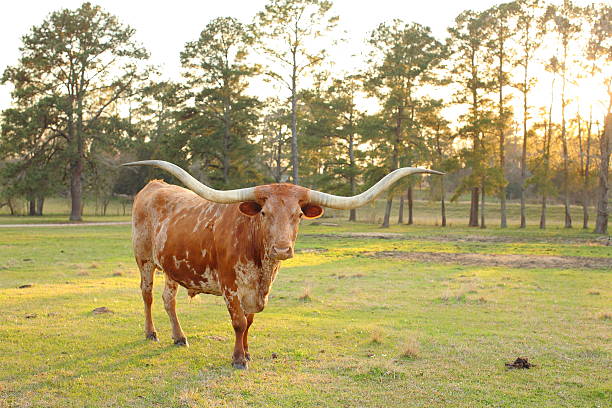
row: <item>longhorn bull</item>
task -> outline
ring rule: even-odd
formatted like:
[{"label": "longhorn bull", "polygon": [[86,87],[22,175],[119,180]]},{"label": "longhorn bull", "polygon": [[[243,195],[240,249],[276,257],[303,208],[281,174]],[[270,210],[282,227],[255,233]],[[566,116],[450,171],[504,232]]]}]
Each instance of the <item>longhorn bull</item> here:
[{"label": "longhorn bull", "polygon": [[235,342],[232,360],[233,367],[244,369],[250,359],[247,336],[255,314],[263,310],[281,261],[292,257],[300,220],[316,218],[323,214],[323,207],[339,209],[353,209],[369,203],[400,179],[414,173],[444,174],[436,171],[420,168],[400,168],[390,173],[367,191],[352,197],[341,197],[290,184],[273,184],[228,191],[215,190],[201,183],[178,166],[165,161],[149,160],[123,164],[125,166],[154,166],[169,172],[182,182],[188,189],[156,180],[150,182],[135,196],[132,219],[132,237],[134,253],[141,275],[141,289],[144,302],[146,339],[158,340],[151,313],[154,270],[159,269],[165,273],[164,305],[172,326],[172,336],[175,344],[187,347],[188,343],[175,311],[176,297],[179,284],[186,288],[190,296],[202,293],[222,296],[226,303],[235,333]]}]

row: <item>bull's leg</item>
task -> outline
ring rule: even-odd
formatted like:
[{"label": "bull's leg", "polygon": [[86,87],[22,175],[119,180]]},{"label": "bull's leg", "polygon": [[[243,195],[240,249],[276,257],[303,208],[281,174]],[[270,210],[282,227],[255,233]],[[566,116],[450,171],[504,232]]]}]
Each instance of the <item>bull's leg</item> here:
[{"label": "bull's leg", "polygon": [[163,293],[164,307],[170,319],[172,327],[172,337],[174,341],[174,344],[182,346],[188,346],[187,340],[183,332],[176,314],[176,297],[178,289],[178,283],[166,275],[165,287]]},{"label": "bull's leg", "polygon": [[151,308],[153,299],[152,295],[153,283],[153,279],[155,268],[154,263],[149,261],[141,261],[137,260],[141,275],[141,288],[144,305],[145,319],[145,334],[147,339],[156,341],[158,340],[156,331],[153,322]]},{"label": "bull's leg", "polygon": [[252,323],[254,318],[254,314],[247,314],[246,316],[247,322],[247,326],[243,336],[243,346],[245,353],[245,357],[247,361],[251,361],[250,354],[248,350],[248,339],[247,341],[248,333],[249,329]]},{"label": "bull's leg", "polygon": [[224,291],[224,296],[235,333],[235,341],[234,350],[232,358],[232,367],[239,369],[246,369],[248,366],[243,341],[248,325],[246,316],[240,304],[238,297],[229,293],[228,291]]}]

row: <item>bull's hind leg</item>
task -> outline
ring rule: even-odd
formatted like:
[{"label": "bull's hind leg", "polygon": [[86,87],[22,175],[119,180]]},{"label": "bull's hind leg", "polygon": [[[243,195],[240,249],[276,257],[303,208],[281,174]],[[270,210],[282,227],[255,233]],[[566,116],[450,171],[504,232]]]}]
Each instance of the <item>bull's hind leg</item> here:
[{"label": "bull's hind leg", "polygon": [[145,321],[145,334],[147,339],[156,341],[158,340],[156,331],[153,323],[151,310],[153,298],[152,296],[153,282],[153,278],[155,269],[155,265],[150,261],[143,261],[137,260],[141,275],[141,290],[144,303]]},{"label": "bull's hind leg", "polygon": [[172,328],[174,344],[182,346],[188,346],[187,340],[183,332],[175,310],[176,302],[176,297],[178,289],[178,283],[166,275],[165,288],[163,294],[164,307],[170,319]]}]

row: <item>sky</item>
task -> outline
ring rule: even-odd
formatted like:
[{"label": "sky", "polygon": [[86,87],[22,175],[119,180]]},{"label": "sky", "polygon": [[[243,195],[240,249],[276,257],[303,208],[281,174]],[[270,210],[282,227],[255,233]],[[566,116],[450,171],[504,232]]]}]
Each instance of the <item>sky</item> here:
[{"label": "sky", "polygon": [[[118,17],[121,22],[136,29],[136,40],[144,45],[151,54],[150,62],[159,67],[163,79],[180,80],[180,69],[179,54],[186,42],[195,40],[209,21],[217,17],[232,16],[244,22],[250,22],[255,14],[264,8],[268,0],[228,0],[222,1],[200,0],[178,0],[158,2],[137,0],[100,0],[92,1]],[[330,58],[334,63],[334,72],[354,72],[357,65],[364,62],[366,58],[358,56],[366,50],[365,41],[372,30],[382,22],[398,18],[408,22],[416,22],[430,27],[434,35],[440,40],[446,37],[446,29],[453,24],[455,17],[466,9],[481,11],[504,1],[501,0],[430,0],[426,1],[404,0],[333,0],[332,13],[340,17],[337,34],[341,34],[347,41],[329,50]],[[3,3],[0,21],[0,74],[8,66],[17,64],[22,36],[29,32],[32,26],[38,25],[53,11],[65,8],[78,8],[83,0],[20,0]],[[0,85],[0,111],[10,105],[10,85]],[[271,85],[262,82],[256,91],[258,96],[271,96],[278,92]],[[573,0],[580,5],[589,4],[592,0]],[[590,89],[583,88],[586,94],[592,93]],[[547,0],[558,4],[561,0]],[[547,94],[541,93],[542,101]]]},{"label": "sky", "polygon": [[[227,0],[223,1],[197,0],[178,0],[158,2],[135,0],[100,0],[92,1],[118,17],[122,23],[129,25],[136,30],[136,39],[150,51],[152,63],[159,66],[164,78],[178,80],[180,76],[179,54],[186,42],[195,40],[208,22],[216,17],[231,16],[248,23],[256,13],[264,8],[267,0]],[[468,8],[483,10],[501,1],[489,0],[449,1],[433,0],[426,1],[402,0],[334,0],[333,13],[340,16],[339,30],[346,31],[347,42],[332,52],[335,61],[338,68],[350,70],[352,63],[351,55],[359,53],[369,32],[382,22],[397,18],[430,26],[434,34],[439,38],[446,36],[446,29],[460,12]],[[8,66],[17,64],[22,36],[29,32],[32,26],[38,25],[53,11],[64,8],[78,8],[83,1],[77,0],[20,0],[3,3],[0,21],[0,73]],[[7,108],[10,102],[10,86],[0,86],[0,110]]]}]

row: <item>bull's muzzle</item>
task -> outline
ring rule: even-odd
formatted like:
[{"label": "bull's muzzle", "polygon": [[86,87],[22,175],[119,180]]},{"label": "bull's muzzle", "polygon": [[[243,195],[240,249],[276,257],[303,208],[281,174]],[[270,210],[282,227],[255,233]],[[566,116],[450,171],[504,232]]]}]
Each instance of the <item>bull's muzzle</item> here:
[{"label": "bull's muzzle", "polygon": [[292,258],[294,254],[293,247],[291,246],[280,246],[273,245],[275,246],[272,246],[270,254],[273,259],[278,260],[284,260]]}]

